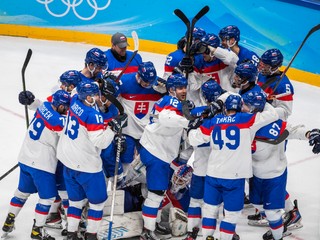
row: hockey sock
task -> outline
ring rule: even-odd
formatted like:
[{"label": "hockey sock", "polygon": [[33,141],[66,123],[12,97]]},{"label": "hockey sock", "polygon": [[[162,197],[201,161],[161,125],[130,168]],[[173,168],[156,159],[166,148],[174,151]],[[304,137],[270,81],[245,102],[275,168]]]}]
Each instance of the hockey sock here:
[{"label": "hockey sock", "polygon": [[88,211],[87,222],[87,232],[92,233],[97,233],[99,229],[100,223],[102,219],[103,213],[103,208],[105,204],[105,202],[99,204],[95,204],[89,203],[89,205],[90,207]]},{"label": "hockey sock", "polygon": [[200,227],[201,225],[201,211],[202,199],[197,199],[191,198],[188,210],[188,232],[192,232],[192,229],[195,227]]},{"label": "hockey sock", "polygon": [[158,209],[160,205],[163,198],[163,196],[161,196],[149,191],[148,194],[147,198],[144,203],[142,210],[142,215],[144,222],[144,227],[149,230],[154,231],[155,229],[156,224],[156,220]]}]

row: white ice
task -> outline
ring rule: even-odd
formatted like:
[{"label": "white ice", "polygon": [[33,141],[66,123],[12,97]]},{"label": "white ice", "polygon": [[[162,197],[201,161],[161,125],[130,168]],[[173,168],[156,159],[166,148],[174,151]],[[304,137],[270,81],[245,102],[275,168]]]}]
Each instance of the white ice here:
[{"label": "white ice", "polygon": [[[26,130],[26,125],[23,106],[18,103],[18,94],[22,89],[21,69],[28,49],[30,48],[34,51],[26,71],[26,88],[30,90],[39,98],[44,100],[51,93],[51,89],[57,84],[58,78],[64,71],[74,69],[79,70],[83,68],[85,53],[91,48],[96,46],[84,44],[37,40],[25,38],[8,37],[0,36],[0,71],[1,75],[0,100],[0,147],[1,165],[0,176],[17,164],[17,158]],[[293,231],[291,236],[287,237],[288,240],[320,240],[320,234],[320,157],[313,154],[307,141],[290,140],[287,151],[289,176],[287,188],[291,195],[291,199],[298,199],[299,206],[302,217],[303,228]],[[304,124],[310,129],[320,127],[320,113],[319,109],[320,95],[320,88],[293,81],[295,89],[293,115],[288,119],[293,124]],[[34,217],[34,209],[37,198],[37,194],[30,197],[16,220],[16,230],[9,235],[8,239],[29,239]],[[0,224],[1,228],[6,217],[10,201],[17,186],[19,173],[18,168],[0,182]],[[253,213],[254,209],[244,210],[241,220],[237,227],[237,232],[243,240],[253,240],[262,239],[262,234],[268,229],[247,226],[246,216]],[[160,77],[163,73],[164,55],[140,52],[144,61],[153,61]],[[61,240],[60,231],[50,230],[51,235]],[[33,113],[29,111],[29,117],[32,118]],[[104,46],[99,47],[103,49],[108,49]]]}]

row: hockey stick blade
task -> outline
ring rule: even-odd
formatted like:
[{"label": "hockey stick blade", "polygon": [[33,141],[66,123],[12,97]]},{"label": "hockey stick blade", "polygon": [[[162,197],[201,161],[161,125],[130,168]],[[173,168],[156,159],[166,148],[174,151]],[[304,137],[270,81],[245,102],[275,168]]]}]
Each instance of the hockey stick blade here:
[{"label": "hockey stick blade", "polygon": [[131,33],[134,43],[134,51],[138,51],[139,47],[139,42],[138,35],[136,31],[132,31],[132,33]]},{"label": "hockey stick blade", "polygon": [[268,139],[270,140],[255,138],[256,142],[257,141],[263,142],[274,145],[277,145],[284,141],[289,136],[289,132],[288,130],[284,130],[284,132],[276,139]]},{"label": "hockey stick blade", "polygon": [[187,31],[190,27],[190,22],[189,20],[183,12],[179,9],[175,9],[174,11],[175,15],[179,17],[185,24],[187,27]]},{"label": "hockey stick blade", "polygon": [[320,24],[319,24],[310,29],[309,31],[302,42],[292,58],[282,73],[277,83],[273,89],[271,95],[275,92],[279,85],[286,73],[288,71],[292,64],[294,60],[302,48],[309,37],[315,32],[319,30],[320,30]]},{"label": "hockey stick blade", "polygon": [[194,27],[195,23],[201,18],[210,10],[209,6],[206,6],[202,8],[196,15],[193,19],[192,21],[192,25],[190,25]]},{"label": "hockey stick blade", "polygon": [[25,80],[25,71],[32,55],[32,50],[30,49],[29,48],[23,65],[21,72],[22,74],[23,86],[23,90],[26,91]]}]

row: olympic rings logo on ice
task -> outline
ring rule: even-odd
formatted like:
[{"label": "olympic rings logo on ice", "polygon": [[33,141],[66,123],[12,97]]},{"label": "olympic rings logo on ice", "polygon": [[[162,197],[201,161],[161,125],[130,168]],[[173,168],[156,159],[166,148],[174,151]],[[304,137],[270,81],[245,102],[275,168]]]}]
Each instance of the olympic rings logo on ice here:
[{"label": "olympic rings logo on ice", "polygon": [[110,4],[112,0],[107,0],[107,2],[104,7],[99,7],[96,1],[97,0],[86,0],[89,8],[90,6],[93,10],[93,13],[88,17],[81,16],[77,11],[76,8],[82,4],[84,0],[60,0],[62,4],[64,4],[66,8],[66,10],[62,13],[54,13],[48,6],[56,0],[35,0],[39,3],[44,4],[46,9],[49,14],[55,17],[63,17],[69,13],[70,9],[74,12],[75,16],[81,20],[87,21],[92,19],[96,16],[97,12],[101,10],[105,10]]}]

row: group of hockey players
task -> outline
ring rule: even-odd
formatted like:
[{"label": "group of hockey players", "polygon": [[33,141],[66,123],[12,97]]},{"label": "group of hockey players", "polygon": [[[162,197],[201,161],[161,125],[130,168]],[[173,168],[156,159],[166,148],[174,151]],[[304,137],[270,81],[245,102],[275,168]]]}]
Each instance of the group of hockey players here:
[{"label": "group of hockey players", "polygon": [[[143,226],[140,239],[160,239],[186,235],[185,240],[200,239],[212,239],[219,222],[220,240],[236,240],[241,238],[236,232],[236,226],[246,202],[256,207],[256,214],[247,216],[250,225],[271,227],[261,238],[265,240],[278,240],[289,234],[288,230],[302,227],[297,201],[292,202],[286,189],[287,175],[287,161],[284,149],[288,139],[308,140],[315,154],[320,153],[320,129],[307,130],[302,126],[293,126],[287,121],[292,112],[294,90],[289,78],[280,76],[283,57],[279,49],[268,49],[260,56],[240,45],[240,32],[237,26],[230,25],[221,29],[217,36],[198,27],[193,28],[191,49],[186,49],[188,39],[184,36],[178,41],[177,50],[169,54],[164,65],[164,76],[159,78],[153,62],[143,61],[140,55],[127,50],[127,37],[121,33],[115,33],[111,40],[112,47],[105,52],[98,48],[91,49],[86,54],[84,67],[81,71],[69,70],[60,75],[60,88],[43,102],[35,97],[31,91],[24,91],[19,94],[19,102],[35,112],[34,117],[30,123],[18,158],[20,170],[19,184],[10,203],[8,215],[2,229],[4,238],[13,230],[15,220],[30,194],[38,192],[39,198],[35,208],[35,217],[30,239],[54,240],[47,232],[44,227],[61,227],[62,217],[67,224],[61,233],[67,240],[84,239],[91,240],[98,239],[98,233],[108,195],[107,184],[116,181],[117,188],[125,191],[124,212],[141,211]],[[245,190],[245,184],[249,184],[249,194]],[[117,160],[121,164],[115,169]]]}]

